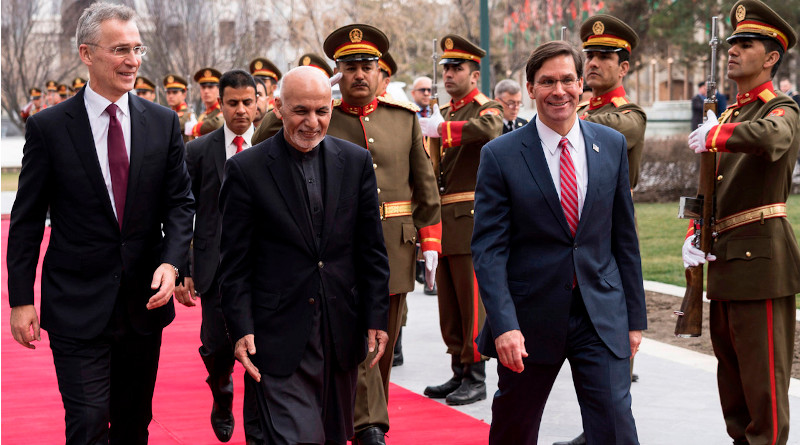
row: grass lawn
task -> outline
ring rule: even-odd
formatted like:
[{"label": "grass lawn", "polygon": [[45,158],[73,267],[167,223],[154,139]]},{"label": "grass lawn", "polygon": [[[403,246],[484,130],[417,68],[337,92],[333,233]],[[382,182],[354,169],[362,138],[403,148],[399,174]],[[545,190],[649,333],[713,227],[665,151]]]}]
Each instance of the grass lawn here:
[{"label": "grass lawn", "polygon": [[0,191],[16,191],[18,186],[19,172],[14,172],[12,173],[4,173],[0,174]]},{"label": "grass lawn", "polygon": [[[672,203],[639,203],[635,204],[639,235],[644,279],[672,284],[681,286],[685,286],[685,277],[681,257],[681,250],[688,224],[688,220],[681,220],[677,218],[678,208],[678,202]],[[787,205],[788,218],[794,229],[796,237],[800,239],[800,195],[790,195]]]}]

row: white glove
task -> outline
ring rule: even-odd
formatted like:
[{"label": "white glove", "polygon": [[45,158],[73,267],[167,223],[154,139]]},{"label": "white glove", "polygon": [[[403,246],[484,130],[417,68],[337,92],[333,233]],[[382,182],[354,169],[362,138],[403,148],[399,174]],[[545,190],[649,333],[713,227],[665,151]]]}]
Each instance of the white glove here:
[{"label": "white glove", "polygon": [[705,255],[703,251],[695,247],[692,243],[693,236],[687,237],[682,248],[682,255],[683,263],[685,268],[697,266],[703,264],[707,261],[712,261],[717,260],[715,256],[711,254]]},{"label": "white glove", "polygon": [[438,252],[434,250],[430,250],[426,251],[423,251],[423,255],[425,262],[425,269],[426,267],[425,275],[426,283],[433,285],[435,281],[436,272],[438,264]]},{"label": "white glove", "polygon": [[184,130],[184,134],[191,137],[193,128],[197,123],[196,117],[192,114],[191,120],[185,123]]},{"label": "white glove", "polygon": [[707,134],[714,126],[718,125],[718,119],[714,112],[708,109],[707,114],[707,120],[690,134],[688,140],[689,146],[696,154],[707,152],[706,143]]},{"label": "white glove", "polygon": [[333,75],[335,76],[330,77],[329,79],[331,87],[339,83],[339,82],[342,77],[342,73],[340,72],[337,73]]},{"label": "white glove", "polygon": [[420,118],[419,121],[422,132],[424,136],[433,137],[440,137],[439,130],[439,125],[444,123],[444,119],[441,114],[438,104],[435,104],[432,110],[430,117]]},{"label": "white glove", "polygon": [[21,111],[21,112],[29,114],[32,109],[33,109],[34,105],[32,101],[25,105]]}]

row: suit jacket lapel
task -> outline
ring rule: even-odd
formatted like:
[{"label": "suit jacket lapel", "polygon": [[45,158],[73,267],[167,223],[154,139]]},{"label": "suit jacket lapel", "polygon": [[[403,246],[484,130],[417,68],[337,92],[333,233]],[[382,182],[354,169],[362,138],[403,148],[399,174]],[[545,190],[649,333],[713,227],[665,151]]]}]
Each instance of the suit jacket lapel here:
[{"label": "suit jacket lapel", "polygon": [[320,252],[324,251],[328,238],[327,234],[330,228],[334,227],[338,201],[340,194],[344,163],[341,157],[341,148],[326,137],[321,144],[325,173],[324,221],[322,237],[320,245]]},{"label": "suit jacket lapel", "polygon": [[224,144],[225,140],[224,135],[224,128],[220,128],[213,133],[214,140],[210,143],[212,147],[222,147],[222,149],[213,149],[213,157],[219,178],[221,184],[224,174],[224,165],[226,161],[227,153],[227,148]]},{"label": "suit jacket lapel", "polygon": [[595,151],[592,147],[596,144],[600,149],[601,145],[596,138],[596,134],[594,130],[583,121],[579,120],[580,125],[584,139],[586,161],[587,163],[587,173],[588,177],[586,194],[581,212],[581,216],[576,233],[576,237],[580,233],[585,221],[590,218],[586,217],[590,214],[591,208],[596,199],[598,192],[598,185],[599,177],[602,173],[599,164],[600,157],[606,152],[602,149]]},{"label": "suit jacket lapel", "polygon": [[118,225],[103,177],[98,158],[94,139],[84,101],[84,90],[82,89],[70,102],[69,107],[64,111],[67,116],[66,126],[73,146],[81,162],[94,191],[102,203],[106,214],[116,228]]},{"label": "suit jacket lapel", "polygon": [[568,236],[572,236],[558,196],[544,153],[544,148],[541,143],[535,123],[532,123],[523,127],[519,130],[523,147],[521,151],[527,165],[533,177],[541,192],[544,196],[549,208]]},{"label": "suit jacket lapel", "polygon": [[283,130],[279,130],[277,137],[272,138],[272,143],[268,146],[267,159],[267,166],[277,187],[281,194],[289,211],[302,233],[307,245],[312,252],[316,250],[310,218],[306,210],[305,198],[301,190],[297,188],[292,173],[296,167],[284,147]]},{"label": "suit jacket lapel", "polygon": [[[135,197],[138,196],[137,191],[142,165],[146,155],[146,150],[151,146],[148,142],[150,134],[147,131],[147,121],[146,108],[139,101],[143,100],[128,92],[131,130],[131,140],[130,163],[124,215],[128,215],[134,204]],[[123,231],[126,224],[124,219],[123,224]]]}]

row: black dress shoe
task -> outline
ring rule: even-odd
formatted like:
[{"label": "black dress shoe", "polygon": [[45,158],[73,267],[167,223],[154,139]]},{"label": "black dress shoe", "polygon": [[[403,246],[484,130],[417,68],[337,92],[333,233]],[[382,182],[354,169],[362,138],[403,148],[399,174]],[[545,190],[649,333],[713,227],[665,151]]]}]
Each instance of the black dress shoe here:
[{"label": "black dress shoe", "polygon": [[586,445],[586,441],[585,434],[582,432],[580,435],[573,439],[569,441],[562,441],[553,443],[553,445]]},{"label": "black dress shoe", "polygon": [[432,287],[429,288],[427,284],[424,287],[424,294],[427,295],[434,296],[438,294],[438,292],[435,282]]},{"label": "black dress shoe", "polygon": [[634,382],[638,382],[639,378],[638,374],[634,373],[631,376],[631,381]]},{"label": "black dress shoe", "polygon": [[212,407],[211,416],[211,424],[214,432],[219,441],[223,442],[227,442],[232,438],[234,427],[234,419],[233,414],[230,408],[225,409],[214,403]]},{"label": "black dress shoe", "polygon": [[356,434],[355,438],[354,445],[386,445],[385,438],[385,434],[382,429],[376,426],[371,426]]}]

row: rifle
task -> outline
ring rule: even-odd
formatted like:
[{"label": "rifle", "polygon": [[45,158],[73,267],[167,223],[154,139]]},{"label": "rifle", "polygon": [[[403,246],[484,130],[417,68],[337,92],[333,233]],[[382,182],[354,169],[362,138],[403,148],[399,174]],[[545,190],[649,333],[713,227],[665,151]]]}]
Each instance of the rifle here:
[{"label": "rifle", "polygon": [[561,29],[561,39],[559,40],[566,41],[567,37],[567,28],[566,26],[562,26]]},{"label": "rifle", "polygon": [[[429,153],[437,179],[437,183],[440,194],[444,193],[443,174],[441,162],[442,158],[441,145],[441,138],[430,138],[428,142]],[[438,68],[437,39],[432,39],[432,75],[431,96],[430,107],[432,113],[435,106],[438,102],[437,73]]]},{"label": "rifle", "polygon": [[[682,197],[680,203],[679,218],[693,218],[694,232],[692,243],[706,254],[710,253],[712,245],[714,221],[716,152],[705,152],[700,155],[699,187],[696,198]],[[703,265],[688,267],[685,272],[687,284],[686,290],[680,310],[674,312],[678,317],[674,334],[678,337],[699,337],[702,331],[703,293],[704,286]],[[706,82],[707,88],[707,96],[704,102],[704,117],[708,109],[717,113],[716,86],[716,77],[717,51],[719,42],[717,30],[717,17],[712,17],[711,39],[709,43],[711,50],[711,63],[710,72]]]}]

